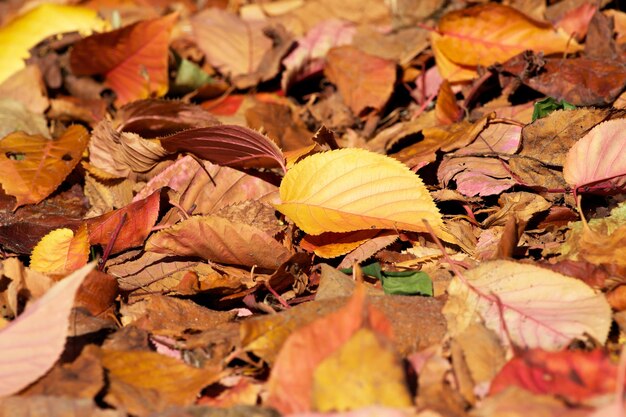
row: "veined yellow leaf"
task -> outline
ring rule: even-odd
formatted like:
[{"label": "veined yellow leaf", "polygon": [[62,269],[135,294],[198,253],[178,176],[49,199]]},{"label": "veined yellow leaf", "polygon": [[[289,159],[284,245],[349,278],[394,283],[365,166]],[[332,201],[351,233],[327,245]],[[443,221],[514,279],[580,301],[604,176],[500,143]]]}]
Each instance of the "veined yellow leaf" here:
[{"label": "veined yellow leaf", "polygon": [[14,19],[0,29],[0,63],[0,83],[7,79],[10,75],[24,67],[24,59],[29,57],[29,49],[47,37],[59,33],[75,31],[88,32],[95,30],[102,30],[106,28],[106,22],[98,17],[96,11],[84,7],[50,4],[45,3]]},{"label": "veined yellow leaf", "polygon": [[85,265],[88,261],[90,245],[88,239],[87,228],[84,223],[75,234],[70,228],[61,228],[53,230],[41,239],[35,247],[32,252],[30,265],[31,269],[41,272],[51,274],[64,274],[72,272]]},{"label": "veined yellow leaf", "polygon": [[308,234],[317,235],[326,232],[345,232],[368,229],[400,229],[419,232],[427,231],[423,220],[427,220],[437,234],[445,240],[449,240],[448,234],[442,230],[443,223],[440,213],[419,176],[410,171],[408,167],[395,159],[361,149],[352,148],[331,151],[312,155],[299,162],[285,175],[279,190],[281,203],[274,206],[281,212],[287,216],[300,228]]}]

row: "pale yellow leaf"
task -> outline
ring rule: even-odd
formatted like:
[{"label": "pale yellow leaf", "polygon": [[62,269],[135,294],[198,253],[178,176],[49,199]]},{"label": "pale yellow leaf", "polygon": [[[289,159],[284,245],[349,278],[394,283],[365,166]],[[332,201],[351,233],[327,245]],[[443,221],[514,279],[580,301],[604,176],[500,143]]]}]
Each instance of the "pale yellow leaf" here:
[{"label": "pale yellow leaf", "polygon": [[0,63],[0,83],[24,66],[24,59],[29,57],[29,49],[47,37],[59,33],[77,31],[88,33],[93,30],[103,30],[106,26],[106,22],[99,18],[96,11],[83,7],[44,3],[28,12],[14,19],[0,29]]},{"label": "pale yellow leaf", "polygon": [[[545,350],[560,350],[575,338],[589,335],[602,344],[606,341],[611,322],[611,309],[602,293],[597,293],[584,282],[534,265],[502,260],[483,263],[479,266],[464,273],[467,283],[457,277],[450,282],[448,289],[448,299],[444,307],[443,312],[448,322],[448,330],[452,336],[460,335],[471,323],[483,320],[486,326],[499,334],[502,340],[507,340],[506,333],[517,346],[524,348],[541,348]],[[506,326],[501,322],[504,317]]]},{"label": "pale yellow leaf", "polygon": [[407,386],[402,365],[391,348],[385,345],[375,332],[366,328],[362,328],[355,333],[345,344],[319,364],[313,375],[313,390],[312,399],[314,408],[319,411],[347,411],[374,405],[393,407],[409,407],[413,405],[410,393]]},{"label": "pale yellow leaf", "polygon": [[306,158],[294,166],[285,176],[280,187],[281,204],[277,204],[276,208],[291,219],[300,228],[308,234],[317,235],[326,232],[345,232],[368,229],[400,229],[421,232],[428,231],[422,220],[426,220],[443,239],[449,240],[448,234],[442,229],[443,223],[440,213],[419,176],[410,171],[407,166],[392,158],[361,149],[351,148],[315,154]]}]

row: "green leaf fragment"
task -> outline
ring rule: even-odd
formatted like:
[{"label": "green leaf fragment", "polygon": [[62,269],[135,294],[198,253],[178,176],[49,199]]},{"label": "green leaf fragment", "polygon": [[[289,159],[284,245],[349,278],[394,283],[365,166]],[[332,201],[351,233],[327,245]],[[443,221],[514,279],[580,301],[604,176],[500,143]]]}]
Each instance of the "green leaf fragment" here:
[{"label": "green leaf fragment", "polygon": [[539,101],[535,102],[534,107],[532,118],[533,122],[538,119],[546,116],[556,110],[573,110],[577,107],[569,103],[564,100],[557,100],[551,97],[548,97]]}]

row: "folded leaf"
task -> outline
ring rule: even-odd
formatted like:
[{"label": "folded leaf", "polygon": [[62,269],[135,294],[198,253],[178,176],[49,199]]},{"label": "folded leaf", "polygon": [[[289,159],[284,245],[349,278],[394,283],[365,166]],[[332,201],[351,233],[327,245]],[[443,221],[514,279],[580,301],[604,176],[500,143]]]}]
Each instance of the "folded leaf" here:
[{"label": "folded leaf", "polygon": [[204,128],[190,129],[160,140],[162,147],[171,152],[188,152],[216,164],[240,168],[264,168],[281,167],[285,172],[284,158],[279,148],[272,140],[257,132],[245,127],[233,125],[220,125]]},{"label": "folded leaf", "polygon": [[326,232],[346,232],[373,228],[400,229],[421,232],[427,231],[423,221],[426,220],[445,240],[448,236],[442,229],[443,223],[440,213],[420,178],[397,160],[361,149],[351,148],[316,154],[306,158],[294,166],[285,176],[280,187],[281,204],[274,205],[278,210],[290,218],[299,227],[308,234],[316,235]]}]

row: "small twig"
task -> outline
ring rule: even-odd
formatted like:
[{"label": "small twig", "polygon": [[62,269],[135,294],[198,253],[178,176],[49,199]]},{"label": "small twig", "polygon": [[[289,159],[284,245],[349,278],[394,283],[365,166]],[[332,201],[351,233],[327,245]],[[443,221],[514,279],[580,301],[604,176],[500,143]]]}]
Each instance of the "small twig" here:
[{"label": "small twig", "polygon": [[106,247],[102,258],[98,262],[98,270],[103,271],[105,264],[109,257],[113,247],[125,222],[127,218],[128,213],[124,212],[119,223],[113,233]]}]

